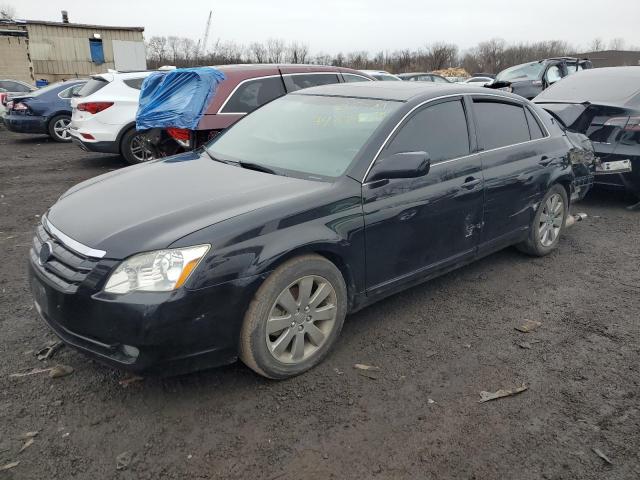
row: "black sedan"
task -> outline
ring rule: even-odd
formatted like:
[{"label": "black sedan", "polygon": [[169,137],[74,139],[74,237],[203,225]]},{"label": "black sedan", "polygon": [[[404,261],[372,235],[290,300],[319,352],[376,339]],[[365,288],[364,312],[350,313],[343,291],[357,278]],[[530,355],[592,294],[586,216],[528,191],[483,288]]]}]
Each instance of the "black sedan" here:
[{"label": "black sedan", "polygon": [[588,70],[569,77],[536,97],[533,101],[551,112],[571,131],[582,133],[589,137],[601,162],[596,171],[595,183],[608,188],[623,189],[640,199],[640,67],[618,67]]},{"label": "black sedan", "polygon": [[382,298],[513,244],[531,255],[543,256],[557,248],[575,191],[575,172],[583,149],[569,139],[547,113],[520,97],[459,85],[438,86],[411,82],[367,82],[310,88],[282,97],[251,113],[200,150],[101,175],[69,189],[44,215],[30,250],[30,278],[37,311],[65,342],[109,364],[135,370],[185,371],[234,361],[238,356],[255,371],[270,378],[284,378],[304,372],[321,361],[338,338],[345,316]]}]

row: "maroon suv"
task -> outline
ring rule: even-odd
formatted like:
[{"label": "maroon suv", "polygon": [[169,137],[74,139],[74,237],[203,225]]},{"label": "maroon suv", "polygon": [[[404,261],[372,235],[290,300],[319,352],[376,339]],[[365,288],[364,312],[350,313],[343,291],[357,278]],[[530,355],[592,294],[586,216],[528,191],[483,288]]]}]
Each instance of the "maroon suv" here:
[{"label": "maroon suv", "polygon": [[196,130],[178,128],[154,129],[147,132],[147,145],[155,157],[172,155],[181,151],[197,148],[234,123],[243,116],[270,101],[291,92],[305,88],[327,84],[351,82],[374,81],[373,77],[355,70],[339,67],[308,65],[245,64],[216,66],[227,77],[217,87],[215,95],[201,119]]}]

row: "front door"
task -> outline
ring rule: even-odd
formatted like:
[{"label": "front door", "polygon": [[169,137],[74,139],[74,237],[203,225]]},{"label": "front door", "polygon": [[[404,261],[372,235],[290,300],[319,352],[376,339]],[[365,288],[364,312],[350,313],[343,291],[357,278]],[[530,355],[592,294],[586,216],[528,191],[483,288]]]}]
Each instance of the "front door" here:
[{"label": "front door", "polygon": [[379,159],[399,152],[426,151],[431,158],[431,168],[426,176],[410,179],[394,179],[363,184],[363,203],[365,223],[367,273],[366,277],[368,294],[373,294],[416,279],[468,259],[474,255],[482,223],[483,207],[483,185],[482,170],[479,157],[471,154],[474,142],[462,98],[455,97],[424,105],[406,119],[380,154]]}]

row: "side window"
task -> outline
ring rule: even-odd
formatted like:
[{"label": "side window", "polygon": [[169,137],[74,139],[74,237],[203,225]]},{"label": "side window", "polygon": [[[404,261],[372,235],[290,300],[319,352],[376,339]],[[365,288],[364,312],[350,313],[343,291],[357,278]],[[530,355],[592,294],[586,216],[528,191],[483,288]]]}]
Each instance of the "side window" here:
[{"label": "side window", "polygon": [[428,75],[424,75],[416,78],[416,80],[421,81],[433,82],[433,80],[432,76]]},{"label": "side window", "polygon": [[437,83],[448,83],[448,81],[444,78],[436,76],[433,76],[433,81]]},{"label": "side window", "polygon": [[135,78],[123,80],[123,83],[132,88],[137,90],[141,90],[141,87],[144,80],[144,77],[140,78]]},{"label": "side window", "polygon": [[370,79],[365,77],[353,74],[343,73],[342,75],[345,83],[365,82],[370,81],[372,81]]},{"label": "side window", "polygon": [[415,151],[426,151],[430,156],[432,163],[469,155],[470,151],[469,138],[466,117],[461,101],[449,101],[426,107],[415,114],[404,124],[385,150],[387,154]]},{"label": "side window", "polygon": [[474,100],[474,107],[480,144],[487,150],[503,147],[528,141],[530,140],[529,130],[523,107],[517,105],[505,103],[479,100]]},{"label": "side window", "polygon": [[547,71],[546,75],[546,79],[549,84],[552,84],[562,79],[562,75],[561,71],[559,67],[555,65],[552,65]]},{"label": "side window", "polygon": [[531,139],[535,140],[536,139],[544,138],[545,136],[539,123],[529,109],[530,108],[525,108],[525,112],[527,120],[529,127]]},{"label": "side window", "polygon": [[306,88],[322,85],[340,83],[337,74],[301,74],[299,75],[283,75],[288,92],[291,92]]},{"label": "side window", "polygon": [[58,97],[66,99],[71,98],[72,94],[72,92],[75,87],[71,87],[59,92]]},{"label": "side window", "polygon": [[277,77],[261,78],[247,81],[241,84],[228,100],[221,113],[248,113],[268,102],[285,94],[284,86],[281,79],[278,75]]}]

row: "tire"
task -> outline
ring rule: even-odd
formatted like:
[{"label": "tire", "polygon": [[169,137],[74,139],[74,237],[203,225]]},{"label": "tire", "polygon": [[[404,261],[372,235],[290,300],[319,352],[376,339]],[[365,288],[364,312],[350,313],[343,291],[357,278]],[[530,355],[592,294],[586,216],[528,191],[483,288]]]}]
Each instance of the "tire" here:
[{"label": "tire", "polygon": [[130,128],[123,136],[121,140],[120,149],[122,155],[127,163],[134,165],[135,164],[143,163],[154,159],[152,152],[142,146],[141,139],[143,135],[136,131],[135,128]]},{"label": "tire", "polygon": [[[549,254],[558,247],[561,235],[564,230],[568,213],[569,202],[566,190],[562,185],[557,184],[552,186],[543,198],[539,205],[529,230],[528,239],[517,246],[519,250],[530,255],[541,257]],[[562,205],[556,206],[558,201],[562,201]],[[552,212],[552,216],[548,216],[548,212]]]},{"label": "tire", "polygon": [[71,116],[62,114],[61,115],[57,115],[50,119],[47,130],[48,130],[48,134],[53,140],[57,142],[66,143],[71,142],[71,137],[67,130],[71,122]]},{"label": "tire", "polygon": [[319,364],[328,354],[340,334],[347,311],[347,289],[341,273],[333,263],[318,255],[304,255],[287,261],[270,274],[258,290],[245,315],[240,334],[239,352],[241,360],[256,373],[271,379],[283,379],[301,374]]}]

